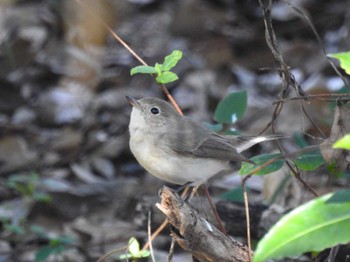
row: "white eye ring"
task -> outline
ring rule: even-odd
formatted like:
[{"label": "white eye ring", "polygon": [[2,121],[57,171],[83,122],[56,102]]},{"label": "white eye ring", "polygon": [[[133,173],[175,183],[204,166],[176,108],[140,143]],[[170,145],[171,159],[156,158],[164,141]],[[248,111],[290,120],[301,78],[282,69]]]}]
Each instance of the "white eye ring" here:
[{"label": "white eye ring", "polygon": [[160,113],[160,112],[159,108],[155,107],[152,107],[150,110],[151,113],[155,115],[159,115]]}]

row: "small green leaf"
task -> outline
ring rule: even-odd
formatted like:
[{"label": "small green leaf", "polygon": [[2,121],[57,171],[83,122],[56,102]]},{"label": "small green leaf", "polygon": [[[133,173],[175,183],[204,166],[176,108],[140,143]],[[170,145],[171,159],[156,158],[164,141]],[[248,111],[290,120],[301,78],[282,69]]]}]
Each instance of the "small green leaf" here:
[{"label": "small green leaf", "polygon": [[140,246],[136,238],[133,237],[129,239],[128,245],[128,252],[130,253],[120,255],[119,258],[120,259],[139,258],[144,258],[149,256],[150,254],[151,253],[147,250],[140,250]]},{"label": "small green leaf", "polygon": [[343,190],[345,191],[340,191],[333,194],[332,195],[332,196],[325,202],[329,204],[336,203],[350,203],[350,190]]},{"label": "small green leaf", "polygon": [[157,76],[156,79],[157,83],[162,84],[166,84],[174,81],[178,79],[178,77],[175,73],[168,71],[166,72],[162,72],[161,75]]},{"label": "small green leaf", "polygon": [[299,133],[295,133],[294,135],[293,133],[293,138],[296,145],[302,148],[303,148],[309,145],[305,138],[303,134]]},{"label": "small green leaf", "polygon": [[162,71],[168,71],[174,67],[182,57],[182,52],[178,50],[174,50],[172,53],[165,57],[163,64],[161,66]]},{"label": "small green leaf", "polygon": [[31,224],[30,229],[31,232],[36,234],[41,237],[46,238],[48,237],[47,233],[44,227],[37,225],[32,225]]},{"label": "small green leaf", "polygon": [[22,226],[13,224],[4,224],[4,226],[5,230],[6,230],[13,233],[17,235],[24,235],[25,233],[24,228]]},{"label": "small green leaf", "polygon": [[49,244],[51,247],[55,247],[59,245],[61,245],[60,240],[57,238],[51,238],[49,242]]},{"label": "small green leaf", "polygon": [[145,258],[150,256],[150,252],[147,250],[141,250],[138,254],[138,255],[134,257],[136,258]]},{"label": "small green leaf", "polygon": [[245,162],[242,163],[242,166],[239,172],[242,175],[250,174],[252,172],[260,166],[269,161],[273,159],[277,159],[275,161],[260,170],[253,174],[256,175],[263,175],[268,174],[274,172],[278,170],[282,167],[284,163],[284,159],[282,158],[280,153],[274,153],[272,154],[264,154],[256,156],[250,159],[251,160],[255,163],[255,165]]},{"label": "small green leaf", "polygon": [[44,261],[53,253],[54,249],[50,246],[47,245],[42,247],[36,252],[35,259],[35,261],[38,262]]},{"label": "small green leaf", "polygon": [[147,74],[153,74],[157,73],[157,70],[153,67],[149,66],[145,66],[141,65],[143,66],[137,66],[131,69],[130,74],[131,76],[138,73]]},{"label": "small green leaf", "polygon": [[315,199],[304,204],[298,207],[280,219],[261,240],[258,244],[255,253],[254,262],[261,262],[270,259],[279,259],[285,257],[296,257],[306,252],[317,251],[321,251],[327,248],[341,244],[345,244],[350,242],[350,206],[350,190],[345,190],[333,194],[329,194]]},{"label": "small green leaf", "polygon": [[348,134],[346,135],[337,141],[333,144],[333,148],[339,149],[343,149],[350,150],[350,134]]},{"label": "small green leaf", "polygon": [[160,76],[162,73],[161,64],[157,63],[156,63],[154,67],[156,71],[157,76]]},{"label": "small green leaf", "polygon": [[338,59],[340,62],[341,69],[342,67],[349,76],[350,74],[350,52],[340,52],[342,53],[330,54],[328,56]]},{"label": "small green leaf", "polygon": [[52,199],[51,196],[45,193],[39,192],[35,192],[33,196],[33,199],[37,201],[47,203],[51,202]]},{"label": "small green leaf", "polygon": [[237,92],[229,94],[229,95],[222,99],[216,108],[214,115],[214,119],[218,122],[222,124],[227,123],[234,123],[238,120],[244,115],[247,105],[247,92],[245,91],[240,91],[242,92]]},{"label": "small green leaf", "polygon": [[128,243],[128,250],[133,257],[135,257],[135,255],[137,255],[140,251],[140,247],[138,242],[136,238],[132,237],[132,239],[131,237]]},{"label": "small green leaf", "polygon": [[133,256],[129,253],[125,254],[123,254],[119,256],[119,259],[122,260],[133,258]]},{"label": "small green leaf", "polygon": [[[221,193],[220,199],[228,201],[237,202],[243,203],[244,202],[243,193],[243,189],[242,187],[239,187],[235,188],[222,194]],[[247,188],[247,192],[249,192],[249,188]]]},{"label": "small green leaf", "polygon": [[62,253],[62,252],[66,251],[67,247],[66,245],[57,245],[59,246],[55,246],[52,251],[52,253],[57,255]]},{"label": "small green leaf", "polygon": [[72,245],[76,244],[76,239],[74,237],[70,236],[63,236],[60,238],[61,242],[62,243],[63,243],[67,245]]},{"label": "small green leaf", "polygon": [[324,159],[319,149],[312,152],[307,152],[298,156],[294,161],[297,166],[302,170],[307,171],[311,171],[316,169],[325,163]]},{"label": "small green leaf", "polygon": [[333,160],[333,161],[327,164],[326,168],[330,175],[336,178],[346,178],[348,173],[344,171],[339,169],[339,167],[337,167],[337,165],[336,161]]}]

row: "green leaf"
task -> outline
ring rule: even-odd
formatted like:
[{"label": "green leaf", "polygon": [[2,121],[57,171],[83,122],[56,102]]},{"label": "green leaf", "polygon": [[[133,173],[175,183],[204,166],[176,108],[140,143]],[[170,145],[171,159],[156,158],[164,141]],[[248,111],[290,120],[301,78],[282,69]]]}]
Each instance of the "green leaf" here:
[{"label": "green leaf", "polygon": [[22,226],[13,224],[4,224],[4,226],[5,230],[9,231],[17,235],[24,235],[25,233],[24,228]]},{"label": "green leaf", "polygon": [[140,250],[140,246],[136,238],[133,237],[129,239],[128,245],[128,252],[130,253],[120,255],[119,258],[120,259],[139,258],[144,258],[149,256],[150,254],[151,253],[147,250]]},{"label": "green leaf", "polygon": [[163,64],[161,66],[162,71],[168,71],[174,67],[182,57],[182,52],[178,50],[174,50],[172,53],[165,57]]},{"label": "green leaf", "polygon": [[57,245],[59,246],[55,246],[52,251],[52,253],[57,255],[62,253],[62,252],[66,251],[67,247],[66,245]]},{"label": "green leaf", "polygon": [[32,225],[30,226],[30,230],[33,234],[34,233],[43,238],[48,238],[47,232],[46,231],[44,227],[37,225]]},{"label": "green leaf", "polygon": [[332,193],[331,197],[325,202],[329,204],[336,203],[350,203],[350,190],[342,190],[344,191],[340,191],[333,194]]},{"label": "green leaf", "polygon": [[250,159],[251,160],[255,163],[255,164],[256,165],[245,162],[242,163],[242,166],[239,172],[242,175],[250,174],[252,172],[260,166],[269,161],[273,159],[278,158],[273,162],[255,173],[253,174],[256,175],[263,175],[268,174],[274,172],[278,170],[282,167],[284,163],[284,159],[280,157],[283,156],[279,153],[273,153],[271,154],[264,154],[256,156]]},{"label": "green leaf", "polygon": [[157,76],[160,76],[162,73],[161,65],[158,63],[156,63],[154,67],[156,71]]},{"label": "green leaf", "polygon": [[137,258],[145,258],[150,256],[150,251],[148,250],[142,250],[137,254],[139,255],[135,257]]},{"label": "green leaf", "polygon": [[261,240],[258,244],[253,262],[261,262],[270,259],[279,259],[285,257],[296,257],[306,252],[315,251],[321,251],[327,248],[340,244],[350,243],[350,208],[350,190],[344,190],[334,194],[330,194],[317,198],[298,207],[280,219]]},{"label": "green leaf", "polygon": [[132,239],[131,237],[128,243],[128,250],[133,257],[135,257],[135,255],[137,255],[140,251],[140,246],[136,238],[132,237]]},{"label": "green leaf", "polygon": [[133,258],[133,256],[131,254],[127,253],[128,254],[123,254],[119,256],[119,259],[122,260]]},{"label": "green leaf", "polygon": [[293,137],[295,144],[296,142],[296,145],[302,148],[303,148],[309,145],[305,138],[303,134],[299,133],[295,133],[294,135],[293,133]]},{"label": "green leaf", "polygon": [[60,245],[61,245],[61,243],[59,239],[60,238],[51,238],[49,242],[49,245],[52,247],[56,247]]},{"label": "green leaf", "polygon": [[337,178],[346,178],[347,174],[347,173],[342,170],[340,170],[337,166],[336,160],[335,162],[333,159],[333,161],[327,164],[326,168],[329,174],[334,177]]},{"label": "green leaf", "polygon": [[312,152],[307,152],[300,155],[294,161],[298,168],[302,169],[300,170],[311,171],[317,169],[317,168],[326,163],[325,162],[324,159],[319,149],[316,150]]},{"label": "green leaf", "polygon": [[343,149],[350,150],[350,134],[348,134],[346,135],[337,141],[333,144],[333,148]]},{"label": "green leaf", "polygon": [[[220,199],[228,201],[237,202],[243,203],[244,201],[243,193],[243,189],[242,187],[239,187],[235,188],[222,194],[221,193]],[[247,188],[247,192],[249,192],[249,188]]]},{"label": "green leaf", "polygon": [[38,262],[44,261],[53,253],[54,249],[55,248],[51,248],[53,247],[46,245],[48,246],[44,246],[39,249],[36,253],[35,257],[35,261]]},{"label": "green leaf", "polygon": [[350,52],[341,52],[343,53],[329,54],[328,56],[338,59],[340,62],[341,69],[342,67],[349,76],[350,74]]},{"label": "green leaf", "polygon": [[214,115],[214,119],[218,122],[223,124],[226,123],[234,123],[238,120],[244,115],[247,105],[247,92],[245,91],[240,91],[242,92],[237,92],[229,94],[229,95],[222,99],[216,108]]},{"label": "green leaf", "polygon": [[147,74],[153,74],[157,73],[157,71],[154,67],[150,66],[145,66],[141,65],[143,66],[137,66],[131,69],[130,74],[131,76],[138,73]]},{"label": "green leaf", "polygon": [[171,72],[167,71],[169,72],[162,72],[161,75],[157,76],[156,79],[157,83],[164,84],[172,82],[178,79],[178,77],[175,73]]},{"label": "green leaf", "polygon": [[33,199],[39,202],[41,202],[48,203],[52,201],[52,200],[51,196],[45,193],[39,192],[37,192],[33,194]]},{"label": "green leaf", "polygon": [[74,245],[76,242],[75,238],[71,236],[60,236],[58,239],[61,244],[66,245]]}]

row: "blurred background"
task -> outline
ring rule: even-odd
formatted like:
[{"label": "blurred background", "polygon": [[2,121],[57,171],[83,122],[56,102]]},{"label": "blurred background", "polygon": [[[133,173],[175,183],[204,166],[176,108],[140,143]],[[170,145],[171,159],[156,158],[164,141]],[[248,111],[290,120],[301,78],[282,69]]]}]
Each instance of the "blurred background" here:
[{"label": "blurred background", "polygon": [[[130,237],[137,237],[142,244],[147,238],[147,212],[152,210],[152,229],[162,222],[163,217],[153,205],[159,200],[158,191],[164,183],[147,174],[137,163],[129,151],[128,142],[128,125],[131,108],[125,99],[126,95],[138,98],[149,96],[166,98],[151,76],[143,75],[130,76],[130,69],[139,64],[125,48],[121,46],[106,28],[104,23],[108,25],[150,65],[160,61],[174,49],[181,50],[185,55],[174,70],[181,78],[167,86],[184,113],[199,120],[214,123],[212,116],[218,102],[230,92],[246,90],[248,94],[248,108],[244,117],[234,127],[244,134],[258,135],[272,119],[273,103],[278,97],[282,85],[271,52],[266,44],[262,11],[258,1],[246,0],[83,0],[79,1],[71,0],[0,0],[0,261],[92,261],[114,248],[125,247]],[[328,94],[341,91],[344,85],[329,64],[320,44],[307,23],[284,1],[273,1],[272,16],[278,46],[295,79],[308,94]],[[308,16],[319,34],[329,54],[350,50],[350,1],[294,0],[290,1]],[[298,103],[292,101],[285,104],[276,125],[277,132],[318,144],[323,140],[311,141],[305,134],[321,137],[316,129],[302,114]],[[308,112],[323,132],[328,135],[334,118],[331,103],[312,101],[306,105]],[[210,184],[214,198],[219,198],[222,193],[239,187],[238,165],[233,165],[233,170],[218,177]],[[289,186],[277,202],[284,210],[295,207],[311,196],[290,179]],[[279,186],[273,187],[274,178],[253,178],[248,184],[257,202],[262,203],[274,195]],[[313,174],[306,179],[322,193],[348,182],[345,178],[331,178]],[[168,228],[154,243],[159,261],[166,261],[170,240]],[[248,155],[277,150],[272,143],[252,148]],[[191,261],[189,256],[177,249],[174,261]],[[294,141],[290,140],[284,145],[292,151],[296,148]]]}]

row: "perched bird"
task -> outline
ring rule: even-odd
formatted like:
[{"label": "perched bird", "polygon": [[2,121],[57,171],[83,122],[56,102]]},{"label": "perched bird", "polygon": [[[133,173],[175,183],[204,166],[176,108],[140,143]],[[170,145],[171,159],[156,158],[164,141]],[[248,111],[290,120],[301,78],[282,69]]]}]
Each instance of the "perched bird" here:
[{"label": "perched bird", "polygon": [[227,167],[230,161],[241,161],[253,163],[248,159],[239,153],[259,142],[276,139],[276,137],[248,137],[220,135],[203,126],[202,124],[188,117],[180,115],[171,104],[161,99],[149,97],[138,100],[130,97],[126,97],[128,101],[133,107],[131,114],[129,126],[130,138],[129,144],[131,151],[139,163],[151,174],[163,180],[174,184],[181,185],[192,183],[192,185],[199,185]]}]

